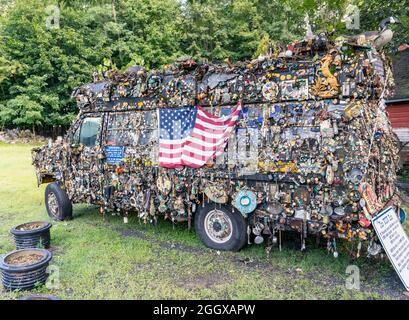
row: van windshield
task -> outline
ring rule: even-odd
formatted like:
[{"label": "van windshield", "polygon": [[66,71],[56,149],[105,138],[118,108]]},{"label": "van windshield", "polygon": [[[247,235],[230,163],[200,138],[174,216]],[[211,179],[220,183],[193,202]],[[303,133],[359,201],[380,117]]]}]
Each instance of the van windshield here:
[{"label": "van windshield", "polygon": [[91,147],[97,145],[99,133],[100,132],[101,118],[99,117],[91,117],[89,118],[85,118],[82,123],[81,128],[80,134],[79,141],[83,145]]}]

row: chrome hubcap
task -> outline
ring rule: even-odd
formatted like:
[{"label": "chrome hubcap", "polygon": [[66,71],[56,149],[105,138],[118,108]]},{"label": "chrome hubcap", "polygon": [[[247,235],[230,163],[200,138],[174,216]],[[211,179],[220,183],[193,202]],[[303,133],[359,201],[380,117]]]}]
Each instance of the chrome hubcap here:
[{"label": "chrome hubcap", "polygon": [[208,237],[213,241],[217,243],[225,243],[231,239],[233,231],[233,228],[231,220],[225,212],[216,209],[209,212],[206,217],[204,223],[205,231]]},{"label": "chrome hubcap", "polygon": [[48,207],[50,211],[53,216],[58,216],[59,209],[58,202],[56,195],[54,193],[50,193],[48,196],[48,201],[47,199],[48,205]]}]

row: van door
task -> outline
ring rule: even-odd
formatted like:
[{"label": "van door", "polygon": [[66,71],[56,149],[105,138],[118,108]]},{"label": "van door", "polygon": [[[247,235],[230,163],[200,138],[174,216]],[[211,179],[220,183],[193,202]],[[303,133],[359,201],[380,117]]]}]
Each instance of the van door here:
[{"label": "van door", "polygon": [[103,147],[106,155],[104,168],[106,177],[104,190],[105,200],[105,207],[116,210],[118,213],[131,211],[146,212],[150,202],[150,190],[155,182],[154,171],[151,167],[157,165],[158,150],[156,110],[151,111],[131,111],[121,112],[117,111],[108,113],[106,120],[106,127],[103,137]]},{"label": "van door", "polygon": [[98,204],[102,202],[102,191],[104,175],[103,174],[103,154],[101,146],[101,140],[103,117],[102,113],[95,114],[83,115],[73,133],[71,140],[71,154],[68,160],[70,165],[68,167],[71,172],[67,173],[71,176],[66,180],[66,186],[69,197],[74,202],[84,202],[92,204]]}]

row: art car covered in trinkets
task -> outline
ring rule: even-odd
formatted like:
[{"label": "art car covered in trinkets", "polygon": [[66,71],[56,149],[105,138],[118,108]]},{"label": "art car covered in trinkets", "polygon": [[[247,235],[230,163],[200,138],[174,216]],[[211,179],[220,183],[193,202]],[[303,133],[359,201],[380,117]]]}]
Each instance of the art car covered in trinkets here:
[{"label": "art car covered in trinkets", "polygon": [[187,56],[160,70],[148,71],[141,67],[133,67],[123,73],[112,71],[95,76],[94,82],[77,88],[73,94],[81,111],[63,139],[33,150],[32,154],[39,184],[48,183],[45,193],[47,211],[51,217],[60,220],[72,218],[72,203],[86,203],[100,205],[101,214],[111,211],[126,218],[133,213],[146,223],[156,223],[159,216],[176,223],[187,222],[189,229],[193,222],[198,236],[208,247],[220,250],[240,250],[247,242],[277,244],[281,231],[294,231],[301,234],[303,249],[308,235],[319,235],[327,240],[329,250],[335,251],[335,239],[373,243],[372,252],[377,253],[376,238],[370,220],[385,206],[400,206],[396,185],[396,174],[398,163],[398,142],[386,114],[384,100],[394,90],[389,58],[371,42],[358,43],[356,39],[343,39],[333,42],[322,35],[289,45],[286,52],[263,56],[249,62],[209,64],[199,64]]}]

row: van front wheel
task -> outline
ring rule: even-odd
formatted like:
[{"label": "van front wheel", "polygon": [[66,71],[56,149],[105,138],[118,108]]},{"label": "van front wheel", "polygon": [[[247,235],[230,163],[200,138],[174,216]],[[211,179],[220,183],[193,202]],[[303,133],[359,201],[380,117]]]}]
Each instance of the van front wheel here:
[{"label": "van front wheel", "polygon": [[209,204],[204,207],[201,207],[196,214],[195,219],[195,229],[197,234],[200,239],[207,247],[218,250],[231,251],[238,251],[245,245],[247,237],[247,223],[243,216],[238,212],[232,212],[231,206],[221,206],[213,204]]},{"label": "van front wheel", "polygon": [[57,181],[52,183],[48,184],[45,190],[45,201],[47,212],[50,218],[54,220],[60,220],[58,221],[68,220],[72,219],[72,205],[65,190],[61,188]]}]

